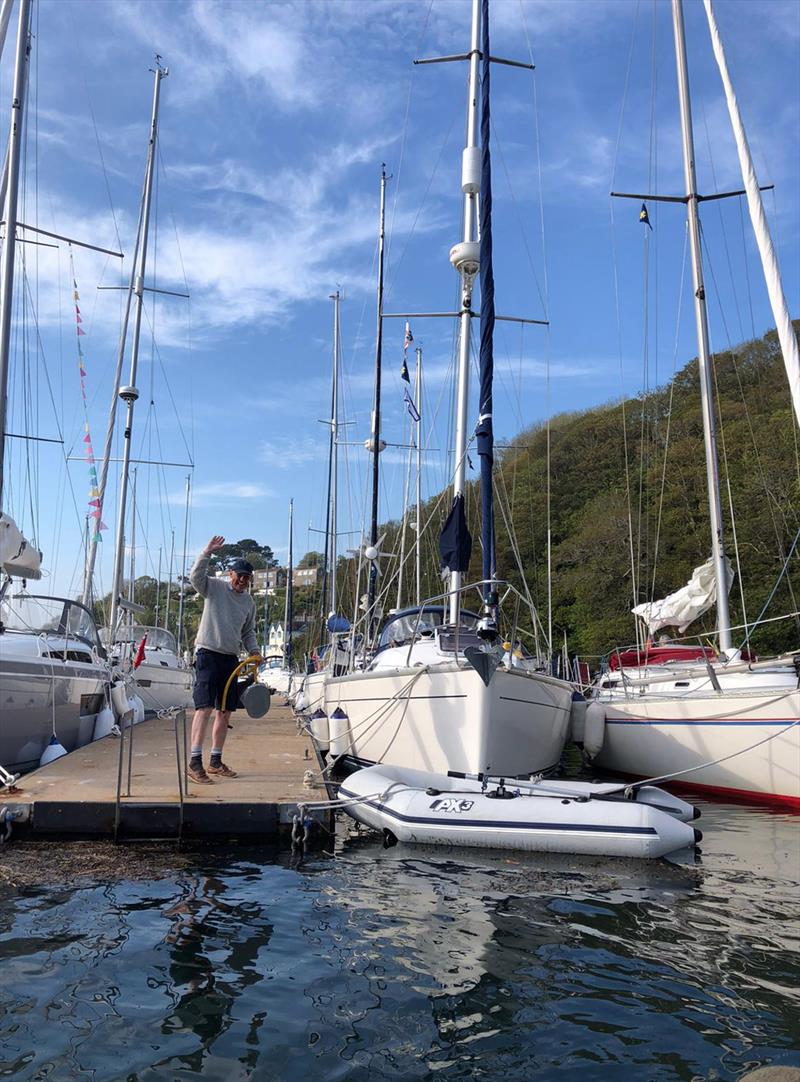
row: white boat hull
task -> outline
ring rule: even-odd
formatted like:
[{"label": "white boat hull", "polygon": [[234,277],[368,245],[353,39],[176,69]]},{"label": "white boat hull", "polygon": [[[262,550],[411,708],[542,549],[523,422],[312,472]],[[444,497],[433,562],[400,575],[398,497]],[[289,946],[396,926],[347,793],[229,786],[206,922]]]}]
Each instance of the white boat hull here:
[{"label": "white boat hull", "polygon": [[10,649],[9,637],[0,636],[0,765],[10,772],[21,773],[38,767],[40,758],[55,731],[58,740],[68,752],[84,746],[92,741],[96,716],[103,706],[110,675],[103,665],[30,656]]},{"label": "white boat hull", "polygon": [[687,822],[697,814],[692,807],[666,793],[648,786],[634,799],[602,798],[610,787],[568,782],[557,783],[555,795],[549,794],[550,782],[504,799],[490,796],[498,787],[490,783],[484,793],[479,782],[381,765],[355,772],[339,787],[339,798],[350,802],[345,808],[349,815],[373,829],[386,831],[399,841],[409,843],[637,858],[656,858],[695,845],[701,835]]},{"label": "white boat hull", "polygon": [[144,660],[133,674],[138,692],[143,701],[146,711],[158,711],[192,706],[193,672],[171,653],[158,651],[146,651]]},{"label": "white boat hull", "polygon": [[758,675],[749,673],[720,675],[721,693],[697,686],[700,681],[680,681],[688,685],[685,696],[666,695],[656,684],[646,686],[646,695],[598,695],[605,710],[604,744],[593,762],[607,770],[642,777],[657,777],[692,770],[675,781],[683,786],[739,799],[800,806],[800,691],[795,674],[783,669],[783,673]]},{"label": "white boat hull", "polygon": [[[466,663],[451,662],[423,669],[416,667],[389,669],[385,668],[328,679],[324,686],[325,713],[331,726],[330,752],[358,765],[381,763],[440,773],[452,770],[470,773],[485,772],[513,777],[552,769],[558,764],[568,732],[572,688],[558,679],[521,669],[496,668],[487,687],[479,674]],[[334,726],[331,716],[338,708],[346,717]]]}]

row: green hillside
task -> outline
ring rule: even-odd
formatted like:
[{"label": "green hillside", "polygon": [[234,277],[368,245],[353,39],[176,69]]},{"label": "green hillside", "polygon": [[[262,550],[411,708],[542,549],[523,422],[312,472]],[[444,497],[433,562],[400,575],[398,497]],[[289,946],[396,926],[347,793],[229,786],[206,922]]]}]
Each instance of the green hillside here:
[{"label": "green hillside", "polygon": [[[710,556],[698,366],[694,359],[664,388],[648,396],[556,418],[551,425],[551,483],[554,624],[568,633],[570,651],[595,656],[633,639],[632,561],[638,585],[638,602],[661,597],[686,583],[693,569]],[[800,527],[800,472],[797,429],[794,425],[787,382],[775,333],[713,357],[718,409],[718,438],[726,550],[736,568],[730,507],[732,501],[747,619],[753,622],[762,610]],[[509,492],[515,530],[526,576],[542,612],[546,606],[546,431],[540,426],[521,433],[503,453],[496,487]],[[800,647],[798,619],[765,625],[754,634],[752,643],[763,653]],[[798,550],[764,617],[773,617],[800,609],[800,554]],[[498,524],[498,571],[512,581],[517,581],[507,532]],[[732,625],[745,623],[738,577],[730,594]],[[696,634],[714,629],[713,614],[689,629]],[[629,502],[635,542],[633,562],[629,537]],[[736,642],[745,632],[734,632]]]}]

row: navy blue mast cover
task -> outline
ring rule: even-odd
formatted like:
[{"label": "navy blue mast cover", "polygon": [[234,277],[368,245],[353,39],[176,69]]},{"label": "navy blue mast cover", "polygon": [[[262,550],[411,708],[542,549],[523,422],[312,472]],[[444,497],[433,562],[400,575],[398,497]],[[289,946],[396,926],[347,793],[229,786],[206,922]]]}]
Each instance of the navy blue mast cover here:
[{"label": "navy blue mast cover", "polygon": [[464,495],[459,493],[454,499],[450,512],[440,535],[439,544],[442,568],[444,574],[455,571],[464,573],[468,571],[471,553],[472,539],[468,529],[466,517]]},{"label": "navy blue mast cover", "polygon": [[[492,484],[493,456],[493,425],[492,421],[493,399],[493,338],[495,319],[492,253],[492,204],[490,138],[490,54],[488,8],[488,0],[482,0],[481,115],[480,125],[481,157],[480,207],[481,213],[480,260],[480,353],[479,364],[480,376],[479,417],[476,433],[477,450],[480,457],[482,517],[483,580],[493,580],[496,574],[495,559],[493,491]],[[483,589],[486,604],[493,603],[493,587],[488,584]]]}]

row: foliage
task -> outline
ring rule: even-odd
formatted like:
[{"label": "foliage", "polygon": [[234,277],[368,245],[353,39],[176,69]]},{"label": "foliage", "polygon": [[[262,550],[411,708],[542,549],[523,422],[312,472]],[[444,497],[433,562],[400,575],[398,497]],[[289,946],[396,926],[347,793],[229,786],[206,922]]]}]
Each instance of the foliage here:
[{"label": "foliage", "polygon": [[238,558],[246,558],[255,569],[273,568],[278,566],[278,561],[274,557],[273,551],[270,546],[259,544],[255,539],[246,538],[233,543],[224,545],[211,556],[210,567],[215,571],[228,568],[233,561]]}]

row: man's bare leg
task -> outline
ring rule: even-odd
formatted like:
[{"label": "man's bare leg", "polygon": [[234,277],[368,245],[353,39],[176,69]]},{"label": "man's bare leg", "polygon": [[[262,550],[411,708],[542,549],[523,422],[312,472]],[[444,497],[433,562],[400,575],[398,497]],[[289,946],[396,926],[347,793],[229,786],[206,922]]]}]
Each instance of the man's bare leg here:
[{"label": "man's bare leg", "polygon": [[193,748],[202,747],[204,740],[208,722],[214,709],[210,707],[197,709],[194,714],[191,729],[191,744]]},{"label": "man's bare leg", "polygon": [[210,764],[208,769],[209,773],[226,777],[235,777],[236,773],[222,763],[222,752],[227,734],[231,710],[222,711],[216,710],[212,731],[212,750]]},{"label": "man's bare leg", "polygon": [[214,708],[197,708],[192,721],[191,732],[191,754],[188,769],[189,778],[198,782],[209,782],[210,780],[205,774],[202,762],[202,748],[208,723]]},{"label": "man's bare leg", "polygon": [[232,712],[228,710],[224,711],[216,710],[212,730],[212,748],[222,751],[228,731],[228,724]]}]

